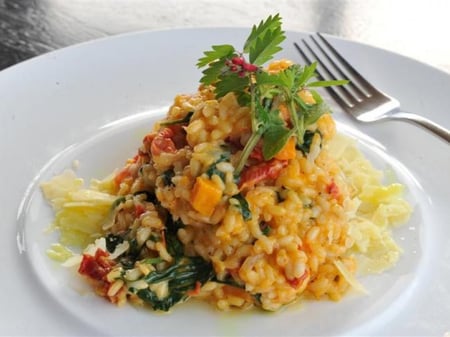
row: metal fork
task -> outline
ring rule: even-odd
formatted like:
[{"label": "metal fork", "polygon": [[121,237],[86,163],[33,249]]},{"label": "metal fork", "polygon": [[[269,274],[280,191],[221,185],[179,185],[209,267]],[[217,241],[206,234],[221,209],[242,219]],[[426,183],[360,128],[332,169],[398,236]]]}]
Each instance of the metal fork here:
[{"label": "metal fork", "polygon": [[332,86],[326,88],[343,110],[348,113],[360,122],[372,122],[384,120],[401,120],[413,123],[426,129],[450,143],[450,131],[430,120],[414,113],[404,112],[400,110],[400,104],[396,99],[385,94],[376,88],[370,83],[347,61],[337,51],[327,40],[322,34],[318,33],[315,35],[310,35],[311,42],[305,39],[301,39],[306,49],[301,48],[297,43],[293,43],[307,63],[311,64],[315,59],[318,64],[316,71],[317,77],[321,80],[326,80],[349,79],[349,84],[341,86]]}]

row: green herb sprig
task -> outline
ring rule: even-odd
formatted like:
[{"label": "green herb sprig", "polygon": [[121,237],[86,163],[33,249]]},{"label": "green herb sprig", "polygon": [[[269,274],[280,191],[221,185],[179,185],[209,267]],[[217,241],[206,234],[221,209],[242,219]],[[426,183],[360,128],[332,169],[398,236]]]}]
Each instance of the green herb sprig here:
[{"label": "green herb sprig", "polygon": [[[316,63],[304,66],[294,64],[274,75],[263,70],[262,65],[273,58],[276,53],[282,50],[281,44],[286,38],[285,33],[281,27],[281,16],[277,14],[269,17],[253,27],[250,34],[244,44],[243,51],[239,53],[231,44],[215,45],[198,60],[197,66],[204,69],[200,82],[205,85],[214,85],[216,98],[220,98],[231,92],[236,95],[241,105],[250,106],[252,133],[241,153],[235,173],[239,174],[244,167],[250,154],[262,138],[263,142],[262,149],[263,156],[266,161],[274,157],[284,146],[290,137],[295,135],[298,148],[302,147],[304,140],[304,136],[308,126],[316,122],[318,118],[329,110],[318,92],[311,88],[346,84],[348,81],[318,81],[312,80],[316,75]],[[307,104],[299,97],[298,92],[306,88],[310,90],[315,100],[315,104]],[[289,113],[290,125],[281,118],[278,107],[281,102],[285,105]]]}]

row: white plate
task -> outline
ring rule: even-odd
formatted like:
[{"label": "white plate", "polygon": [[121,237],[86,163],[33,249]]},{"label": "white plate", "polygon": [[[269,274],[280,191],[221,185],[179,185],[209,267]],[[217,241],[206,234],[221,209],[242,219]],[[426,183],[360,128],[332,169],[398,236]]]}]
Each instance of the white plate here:
[{"label": "white plate", "polygon": [[[0,195],[2,222],[2,276],[0,281],[3,297],[0,303],[1,335],[91,335],[95,334],[138,335],[234,335],[238,336],[323,335],[443,335],[450,330],[450,225],[448,207],[450,179],[450,147],[425,131],[406,123],[392,122],[374,125],[357,125],[336,108],[335,115],[341,130],[358,139],[362,150],[382,169],[392,169],[408,189],[407,197],[414,204],[415,212],[410,222],[396,231],[396,237],[405,251],[397,267],[384,274],[361,279],[370,292],[369,296],[350,295],[338,303],[324,301],[297,305],[275,314],[256,312],[220,313],[207,306],[191,303],[178,305],[169,316],[129,306],[119,309],[83,290],[80,282],[47,258],[44,251],[55,237],[43,232],[53,216],[41,197],[37,184],[70,166],[75,159],[80,160],[79,174],[84,178],[101,177],[120,165],[133,154],[144,134],[176,94],[195,92],[200,75],[195,66],[196,60],[213,44],[230,43],[240,47],[248,33],[248,29],[193,29],[140,33],[99,40],[50,53],[0,72],[0,149],[3,181]],[[344,40],[332,39],[336,47],[379,87],[399,99],[406,110],[422,114],[450,128],[450,77],[444,73],[412,60],[378,49]],[[291,42],[301,40],[303,33],[288,33],[284,51],[278,56],[299,60]]]}]

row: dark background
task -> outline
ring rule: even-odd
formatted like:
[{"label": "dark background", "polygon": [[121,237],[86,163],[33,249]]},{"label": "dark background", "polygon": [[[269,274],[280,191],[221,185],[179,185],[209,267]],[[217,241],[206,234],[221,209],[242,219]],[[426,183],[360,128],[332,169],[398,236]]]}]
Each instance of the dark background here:
[{"label": "dark background", "polygon": [[109,0],[0,0],[0,70],[32,57],[60,48],[81,42],[122,33],[149,29],[153,30],[186,27],[237,26],[250,26],[270,14],[278,12],[282,15],[285,29],[305,31],[320,31],[381,47],[414,58],[450,72],[450,44],[447,39],[450,32],[450,21],[447,16],[450,11],[450,1],[443,0],[271,0]]}]

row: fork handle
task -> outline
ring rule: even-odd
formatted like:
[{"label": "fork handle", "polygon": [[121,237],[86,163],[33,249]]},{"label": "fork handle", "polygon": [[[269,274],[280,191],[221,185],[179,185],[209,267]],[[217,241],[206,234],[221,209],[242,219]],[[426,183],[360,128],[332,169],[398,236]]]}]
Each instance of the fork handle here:
[{"label": "fork handle", "polygon": [[426,118],[422,116],[412,113],[399,111],[389,116],[389,119],[400,120],[410,122],[414,124],[418,125],[430,131],[448,143],[450,143],[450,131],[445,128]]}]

